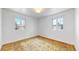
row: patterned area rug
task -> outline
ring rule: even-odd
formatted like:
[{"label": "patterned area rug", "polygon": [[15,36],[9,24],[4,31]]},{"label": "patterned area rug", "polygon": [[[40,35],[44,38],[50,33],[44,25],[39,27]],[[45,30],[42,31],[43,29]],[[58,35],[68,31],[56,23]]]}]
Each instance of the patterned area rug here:
[{"label": "patterned area rug", "polygon": [[3,44],[2,50],[5,51],[74,51],[74,49],[71,45],[67,45],[60,43],[59,42],[48,39],[44,38],[39,36],[40,37],[36,37],[24,40],[12,43],[4,45]]}]

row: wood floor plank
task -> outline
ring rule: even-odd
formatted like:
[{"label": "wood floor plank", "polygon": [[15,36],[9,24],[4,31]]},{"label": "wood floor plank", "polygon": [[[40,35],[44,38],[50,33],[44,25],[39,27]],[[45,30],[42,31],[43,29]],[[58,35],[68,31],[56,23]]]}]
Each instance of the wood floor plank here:
[{"label": "wood floor plank", "polygon": [[51,39],[44,37],[40,36],[37,36],[30,38],[19,41],[10,43],[8,44],[3,45],[1,50],[4,51],[75,51],[75,49],[74,45],[69,44],[62,42]]}]

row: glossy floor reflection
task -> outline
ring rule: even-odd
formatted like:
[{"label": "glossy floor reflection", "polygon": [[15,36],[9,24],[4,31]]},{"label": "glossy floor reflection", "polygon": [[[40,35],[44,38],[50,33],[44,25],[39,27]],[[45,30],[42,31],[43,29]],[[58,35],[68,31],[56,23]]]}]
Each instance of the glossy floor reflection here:
[{"label": "glossy floor reflection", "polygon": [[2,47],[2,51],[74,51],[75,49],[73,45],[71,45],[57,41],[53,40],[43,37],[39,36],[35,36],[37,37],[31,37],[33,38],[26,39],[19,41],[7,44],[3,45]]}]

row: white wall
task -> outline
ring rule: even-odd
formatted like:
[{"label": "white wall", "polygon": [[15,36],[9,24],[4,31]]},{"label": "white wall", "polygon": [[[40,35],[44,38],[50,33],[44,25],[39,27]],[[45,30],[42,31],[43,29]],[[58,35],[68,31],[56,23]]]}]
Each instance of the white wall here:
[{"label": "white wall", "polygon": [[75,21],[76,24],[75,26],[76,30],[76,34],[75,32],[76,36],[76,47],[79,52],[79,8],[76,8],[75,12],[76,10],[76,15],[75,13],[76,17],[76,23]]},{"label": "white wall", "polygon": [[[2,42],[4,44],[11,42],[17,41],[18,40],[30,37],[38,35],[37,34],[37,27],[36,23],[37,23],[36,19],[28,16],[26,16],[22,14],[16,12],[10,11],[12,10],[2,9],[2,35],[3,33]],[[18,16],[22,16],[26,17],[26,28],[23,30],[15,30],[15,17]]]},{"label": "white wall", "polygon": [[0,7],[0,48],[1,50],[2,40],[2,17],[1,19],[2,15],[2,9]]},{"label": "white wall", "polygon": [[[59,13],[57,13],[53,15],[45,17],[39,20],[40,24],[39,26],[40,28],[40,33],[39,31],[40,35],[41,35],[46,37],[55,39],[59,41],[66,42],[66,43],[75,44],[75,38],[76,40],[75,35],[75,13],[74,9],[70,9]],[[63,16],[64,18],[64,27],[63,31],[54,31],[52,25],[52,19],[54,15],[54,17],[59,16]]]}]

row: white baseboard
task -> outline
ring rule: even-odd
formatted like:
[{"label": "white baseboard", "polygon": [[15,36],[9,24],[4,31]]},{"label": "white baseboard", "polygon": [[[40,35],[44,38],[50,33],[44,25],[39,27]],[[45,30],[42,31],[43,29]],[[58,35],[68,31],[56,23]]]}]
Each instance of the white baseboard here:
[{"label": "white baseboard", "polygon": [[25,39],[27,39],[31,37],[38,36],[36,35],[30,35],[32,36],[21,37],[23,38],[16,39],[9,41],[5,42],[4,41],[2,45],[14,42],[19,41]]}]

